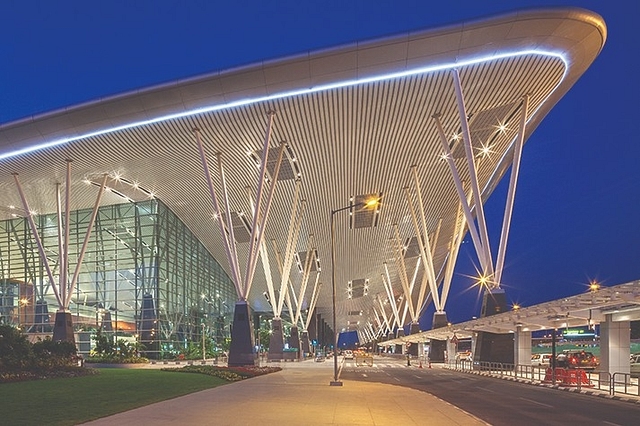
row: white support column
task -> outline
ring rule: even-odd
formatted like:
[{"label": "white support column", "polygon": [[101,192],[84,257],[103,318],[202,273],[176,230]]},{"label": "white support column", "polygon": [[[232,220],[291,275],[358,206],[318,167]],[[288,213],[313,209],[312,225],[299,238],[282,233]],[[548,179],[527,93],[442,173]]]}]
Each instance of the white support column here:
[{"label": "white support column", "polygon": [[[418,198],[418,203],[420,210],[420,222],[418,219],[408,188],[404,188],[405,196],[407,200],[419,247],[421,260],[424,266],[425,272],[436,310],[441,311],[440,300],[437,289],[437,284],[435,280],[435,274],[431,246],[429,241],[429,237],[420,186],[416,170],[416,166],[412,166],[412,172]],[[426,286],[422,285],[420,289],[417,303],[417,307],[421,307],[424,300],[426,290]]]},{"label": "white support column", "polygon": [[451,339],[453,338],[448,338],[446,341],[446,362],[451,362],[455,360],[456,352],[457,352],[456,343]]},{"label": "white support column", "polygon": [[388,333],[392,331],[392,328],[391,323],[386,313],[382,299],[379,297],[377,297],[380,306],[380,310],[382,314],[385,324],[386,324],[387,332]]},{"label": "white support column", "polygon": [[[425,270],[429,279],[429,284],[433,297],[434,303],[437,309],[442,310],[437,289],[437,284],[435,274],[435,269],[433,259],[433,251],[437,242],[437,236],[435,237],[433,248],[430,242],[430,237],[426,221],[426,217],[420,182],[418,176],[416,166],[412,166],[412,172],[418,198],[418,203],[420,214],[420,220],[424,237],[424,241],[419,241],[420,243],[421,256],[424,264]],[[418,306],[421,306],[424,299],[424,289],[422,289],[418,302]],[[416,229],[420,229],[415,222]],[[415,214],[413,214],[415,221]]]},{"label": "white support column", "polygon": [[402,326],[401,318],[400,318],[392,286],[387,264],[385,262],[384,264],[387,280],[385,280],[384,274],[382,277],[384,286],[387,293],[388,299],[391,305],[393,314],[395,318],[395,322],[397,326],[401,328]]},{"label": "white support column", "polygon": [[409,302],[410,304],[410,300],[407,300],[406,296],[403,296],[401,302],[401,303],[404,302],[404,308],[402,317],[401,322],[403,328],[406,323],[407,323],[406,318],[407,318],[408,306]]},{"label": "white support column", "polygon": [[[300,319],[302,304],[308,283],[309,278],[311,272],[312,256],[315,251],[311,246],[311,242],[313,238],[313,235],[310,235],[308,241],[308,247],[305,261],[305,265],[301,284],[298,299],[295,320],[294,322],[297,323]],[[316,275],[319,277],[319,274]]]},{"label": "white support column", "polygon": [[[258,249],[261,245],[264,239],[264,233],[269,215],[270,209],[277,184],[279,172],[281,167],[282,159],[284,154],[285,144],[281,142],[275,169],[272,178],[265,206],[262,213],[260,209],[260,201],[257,201],[256,210],[256,214],[254,217],[254,223],[257,216],[260,215],[260,222],[257,229],[258,233],[255,241],[251,237],[250,244],[250,250],[249,257],[252,261],[247,263],[247,274],[245,277],[245,297],[248,297],[253,281],[253,279],[257,262],[255,258],[257,255]],[[261,176],[261,181],[267,177],[265,176]],[[252,228],[252,235],[254,230]]]},{"label": "white support column", "polygon": [[[296,218],[292,217],[290,224],[289,234],[287,240],[287,245],[281,273],[281,285],[280,289],[281,295],[285,290],[289,280],[290,272],[292,266],[295,249],[297,243],[302,220],[302,216],[306,202],[304,199],[300,203],[298,214]],[[278,301],[278,314],[282,312],[283,300],[281,297]]]},{"label": "white support column", "polygon": [[[231,213],[230,200],[227,188],[226,176],[224,172],[224,168],[222,158],[222,153],[218,152],[216,156],[218,168],[218,173],[222,188],[222,195],[224,204],[226,223],[226,228],[229,234],[226,238],[228,244],[228,248],[231,253],[231,259],[234,263],[231,267],[236,270],[236,274],[239,281],[239,287],[242,291],[241,281],[242,277],[238,258],[234,227]],[[246,299],[243,294],[239,294],[241,299]],[[222,220],[223,216],[221,214],[218,220]]]},{"label": "white support column", "polygon": [[375,318],[376,321],[379,326],[379,329],[383,329],[383,323],[381,319],[379,314],[378,314],[377,310],[374,305],[374,307],[373,310]]},{"label": "white support column", "polygon": [[494,275],[493,263],[484,212],[482,196],[479,185],[472,144],[469,128],[466,109],[464,102],[464,98],[459,74],[457,68],[451,71],[454,81],[454,87],[456,95],[464,145],[469,171],[470,180],[480,237],[485,258],[487,262],[486,265],[489,269],[482,272],[487,276]]},{"label": "white support column", "polygon": [[375,335],[376,334],[372,324],[369,320],[367,323],[367,324],[369,331],[369,340],[367,341],[373,340],[373,338]]},{"label": "white support column", "polygon": [[[613,314],[605,314],[605,321],[600,323],[600,366],[599,370],[603,373],[609,373],[612,377],[614,373],[630,373],[630,321],[619,321],[613,322]],[[607,374],[601,374],[601,380],[608,380]]]},{"label": "white support column", "polygon": [[495,285],[500,288],[507,243],[510,227],[515,197],[515,192],[517,184],[522,151],[524,142],[528,110],[529,95],[525,95],[523,99],[521,112],[519,132],[514,145],[513,154],[512,167],[509,186],[502,227],[500,242],[496,264],[495,273]]},{"label": "white support column", "polygon": [[[271,270],[271,264],[269,258],[268,249],[267,251],[266,243],[263,241],[260,247],[260,259],[263,267],[265,278],[266,283],[269,290],[270,297],[272,297],[273,290],[272,290],[274,286],[273,281]],[[273,308],[273,303],[271,304],[272,308]]]},{"label": "white support column", "polygon": [[317,278],[316,281],[312,295],[310,306],[308,312],[307,318],[305,321],[305,325],[304,329],[308,331],[310,324],[311,320],[313,317],[316,304],[319,293],[320,288],[321,290],[322,283],[319,283]]},{"label": "white support column", "polygon": [[[409,286],[409,293],[412,294],[414,289],[420,264],[420,258],[417,258],[414,270],[414,274],[412,275],[412,279]],[[411,317],[411,323],[418,323],[421,310],[421,305],[416,304],[416,306]],[[406,303],[404,308],[403,318],[406,318],[407,311],[408,307]],[[422,286],[426,286],[426,274],[423,274]],[[411,303],[413,302],[411,299]]]},{"label": "white support column", "polygon": [[250,237],[250,244],[244,282],[241,287],[244,296],[247,283],[253,263],[254,251],[256,240],[257,227],[259,226],[258,220],[261,215],[262,208],[263,190],[264,183],[266,179],[267,163],[273,119],[275,113],[271,111],[268,114],[268,121],[263,146],[262,156],[258,181],[255,212],[253,219]]},{"label": "white support column", "polygon": [[514,361],[515,365],[531,365],[531,349],[532,343],[531,339],[532,335],[531,331],[523,331],[523,327],[520,325],[518,325],[514,334]]},{"label": "white support column", "polygon": [[486,264],[488,261],[485,257],[485,252],[482,241],[478,233],[467,196],[464,190],[460,174],[454,161],[445,133],[438,115],[433,116],[436,122],[436,125],[443,149],[444,153],[443,158],[448,164],[462,208],[475,249],[484,272],[487,268]]},{"label": "white support column", "polygon": [[443,220],[441,217],[438,221],[438,223],[432,244],[431,245],[432,248],[431,253],[431,257],[435,256],[435,251],[437,247],[438,242],[442,224]]},{"label": "white support column", "polygon": [[[108,175],[105,174],[93,207],[91,216],[79,255],[77,260],[76,265],[65,300],[65,310],[68,310],[72,295],[78,280],[79,274],[84,257],[91,235],[92,230],[95,222],[102,197],[105,191]],[[68,257],[68,247],[67,249],[67,259]]]},{"label": "white support column", "polygon": [[[231,241],[227,231],[228,224],[225,225],[224,219],[213,183],[207,159],[207,156],[201,138],[199,129],[193,129],[195,135],[199,154],[204,173],[206,178],[210,195],[220,232],[232,275],[232,280],[234,284],[238,297],[242,298],[240,271],[238,267],[237,257],[234,257],[231,244],[235,244],[235,241]],[[228,215],[226,220],[231,221]],[[232,233],[232,226],[230,231]]]},{"label": "white support column", "polygon": [[65,213],[63,253],[64,259],[64,270],[61,270],[60,290],[65,311],[69,305],[69,301],[67,295],[69,288],[69,281],[68,277],[69,271],[69,247],[70,225],[70,215],[71,205],[70,201],[71,171],[71,160],[67,159],[66,164],[65,200]]},{"label": "white support column", "polygon": [[60,183],[56,183],[56,202],[57,224],[58,251],[59,265],[59,274],[58,285],[62,304],[60,308],[63,309],[66,305],[66,293],[67,291],[65,283],[66,278],[64,271],[68,270],[65,264],[65,243],[63,235],[64,224],[60,186]]},{"label": "white support column", "polygon": [[295,299],[295,291],[293,287],[293,284],[289,280],[288,285],[286,291],[285,297],[287,307],[291,323],[295,324],[295,311],[294,306],[298,306],[297,305],[297,301],[295,301],[295,305],[292,303],[291,296],[292,295],[293,295]]},{"label": "white support column", "polygon": [[[290,313],[291,313],[291,304],[290,297],[285,299],[285,296],[288,296],[288,288],[286,284],[284,288],[281,286],[277,297],[275,294],[275,287],[268,289],[270,293],[270,299],[272,302],[272,306],[274,314],[274,319],[280,319],[282,312],[282,307],[284,306],[284,302],[279,302],[282,300],[286,300],[287,305]],[[278,250],[277,245],[275,240],[272,240],[273,247],[275,254],[276,258],[276,262],[282,281],[283,272],[283,268],[282,259]]]},{"label": "white support column", "polygon": [[460,203],[458,207],[456,232],[453,237],[450,245],[445,267],[441,302],[442,307],[444,310],[448,296],[453,276],[454,269],[456,264],[459,250],[464,234],[465,222],[464,217],[461,216],[461,206]]},{"label": "white support column", "polygon": [[38,248],[40,257],[43,263],[60,309],[64,309],[64,305],[57,285],[54,279],[53,274],[40,237],[33,217],[33,213],[30,208],[23,190],[19,180],[18,173],[12,173],[16,184],[27,220],[30,226],[31,232]]},{"label": "white support column", "polygon": [[[408,308],[412,319],[415,317],[415,310],[412,303],[411,294],[412,290],[409,285],[409,281],[407,275],[406,267],[402,250],[403,247],[400,238],[399,232],[399,228],[397,224],[394,225],[395,235],[395,251],[397,262],[398,263],[397,267],[399,271],[400,280],[404,291],[404,296],[407,302],[405,306]],[[404,316],[406,317],[406,308]]]}]

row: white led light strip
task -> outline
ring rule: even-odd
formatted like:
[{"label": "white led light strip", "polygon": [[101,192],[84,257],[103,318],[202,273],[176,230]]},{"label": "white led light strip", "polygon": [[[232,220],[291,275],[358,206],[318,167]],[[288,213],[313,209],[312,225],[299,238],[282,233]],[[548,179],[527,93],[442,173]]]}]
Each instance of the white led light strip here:
[{"label": "white led light strip", "polygon": [[457,62],[425,67],[420,67],[403,71],[357,79],[348,80],[307,88],[278,93],[271,95],[239,100],[223,104],[215,105],[163,116],[148,120],[140,121],[100,130],[69,138],[59,139],[0,154],[0,161],[6,159],[73,142],[110,133],[137,127],[200,114],[228,109],[236,107],[296,96],[305,95],[328,90],[365,84],[451,69],[497,60],[522,56],[531,55],[554,57],[562,60],[565,66],[564,74],[556,86],[550,93],[554,92],[566,76],[568,69],[568,61],[562,53],[542,50],[522,50],[524,51],[506,52]]}]

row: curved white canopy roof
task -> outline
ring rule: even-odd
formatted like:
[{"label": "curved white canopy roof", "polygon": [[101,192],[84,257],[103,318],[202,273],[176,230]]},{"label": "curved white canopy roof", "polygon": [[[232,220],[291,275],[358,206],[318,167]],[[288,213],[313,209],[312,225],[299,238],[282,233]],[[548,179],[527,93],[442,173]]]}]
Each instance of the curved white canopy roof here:
[{"label": "curved white canopy roof", "polygon": [[[73,159],[72,209],[91,207],[98,189],[83,180],[106,173],[117,174],[152,192],[176,213],[229,272],[192,129],[199,128],[213,168],[213,153],[222,152],[232,212],[251,212],[246,186],[255,194],[259,172],[249,153],[261,150],[269,111],[275,111],[271,146],[286,140],[300,170],[300,194],[307,202],[295,251],[304,252],[311,234],[320,259],[322,288],[317,309],[327,315],[331,310],[330,211],[347,206],[351,196],[382,193],[382,203],[376,227],[349,230],[348,212],[336,214],[336,282],[338,297],[338,329],[348,327],[349,312],[361,311],[369,316],[377,294],[385,295],[381,277],[388,262],[396,295],[400,294],[392,239],[396,223],[403,241],[415,236],[403,188],[411,185],[411,166],[415,166],[421,183],[429,233],[439,230],[433,258],[437,272],[443,265],[454,236],[459,204],[449,169],[441,158],[442,150],[433,114],[438,114],[447,136],[458,135],[460,127],[451,69],[459,70],[474,148],[490,146],[490,155],[477,157],[478,176],[485,200],[509,167],[522,98],[529,94],[526,138],[597,57],[607,37],[603,18],[587,10],[564,8],[523,11],[427,31],[413,32],[241,67],[95,101],[0,126],[0,184],[4,206],[21,204],[11,174],[18,171],[32,208],[40,212],[55,212],[55,182],[64,181],[66,158]],[[269,249],[285,250],[295,181],[279,181],[265,233]],[[256,310],[269,310],[263,297],[265,277],[259,264],[249,300]],[[347,299],[347,282],[359,279],[368,280],[368,295]],[[149,193],[122,187],[119,191],[134,199],[144,199]],[[102,204],[123,202],[121,197],[109,192]],[[302,279],[294,265],[291,277],[296,289]],[[10,211],[0,208],[0,220],[10,217]],[[246,245],[239,243],[241,264]],[[467,179],[468,169],[461,168],[462,180]],[[310,299],[311,283],[304,297]]]}]

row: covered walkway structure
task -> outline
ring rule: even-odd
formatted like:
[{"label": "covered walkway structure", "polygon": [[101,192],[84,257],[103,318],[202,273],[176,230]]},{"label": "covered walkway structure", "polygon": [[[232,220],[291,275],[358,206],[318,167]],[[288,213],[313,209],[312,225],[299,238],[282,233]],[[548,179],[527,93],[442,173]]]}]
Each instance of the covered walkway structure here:
[{"label": "covered walkway structure", "polygon": [[470,338],[475,339],[480,331],[510,335],[513,341],[514,365],[531,365],[531,342],[532,332],[536,331],[565,329],[573,327],[594,327],[599,324],[601,333],[600,346],[601,355],[599,371],[610,373],[630,373],[630,321],[640,320],[640,280],[608,287],[594,286],[584,293],[528,307],[524,307],[491,316],[454,324],[380,343],[384,346],[404,345],[408,342],[419,344],[431,339],[449,342],[449,353],[455,354],[455,339]]}]

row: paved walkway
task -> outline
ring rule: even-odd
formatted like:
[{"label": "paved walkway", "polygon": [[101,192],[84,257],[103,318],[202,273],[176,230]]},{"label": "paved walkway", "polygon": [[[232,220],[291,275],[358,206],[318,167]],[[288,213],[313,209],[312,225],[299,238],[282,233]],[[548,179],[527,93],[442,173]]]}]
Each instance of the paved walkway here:
[{"label": "paved walkway", "polygon": [[317,363],[306,361],[298,363],[282,363],[283,371],[226,385],[143,407],[100,419],[86,424],[94,426],[137,425],[312,425],[486,425],[486,423],[450,404],[427,393],[399,386],[351,381],[344,381],[341,387],[329,386],[333,373],[333,362]]}]

